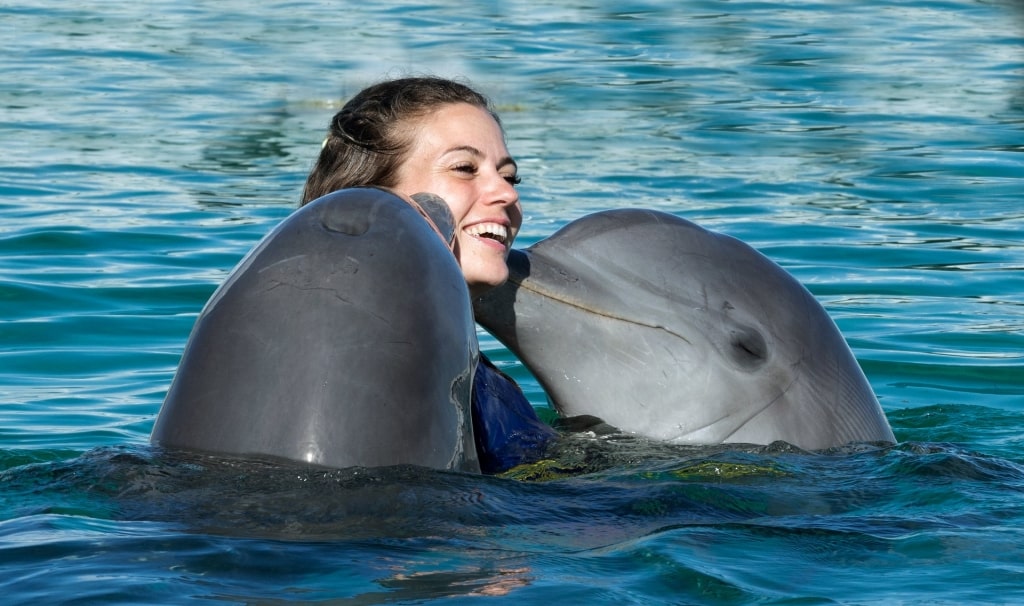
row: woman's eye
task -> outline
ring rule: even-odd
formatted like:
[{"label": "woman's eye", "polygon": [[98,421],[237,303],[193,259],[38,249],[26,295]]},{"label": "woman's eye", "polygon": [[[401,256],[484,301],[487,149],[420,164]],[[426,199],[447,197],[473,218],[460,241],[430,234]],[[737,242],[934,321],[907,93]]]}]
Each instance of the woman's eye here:
[{"label": "woman's eye", "polygon": [[464,173],[469,174],[476,174],[476,167],[471,164],[461,164],[463,165],[458,165],[454,167],[455,171]]},{"label": "woman's eye", "polygon": [[512,186],[516,186],[520,184],[522,180],[518,175],[508,175],[510,176],[505,176],[505,180]]}]

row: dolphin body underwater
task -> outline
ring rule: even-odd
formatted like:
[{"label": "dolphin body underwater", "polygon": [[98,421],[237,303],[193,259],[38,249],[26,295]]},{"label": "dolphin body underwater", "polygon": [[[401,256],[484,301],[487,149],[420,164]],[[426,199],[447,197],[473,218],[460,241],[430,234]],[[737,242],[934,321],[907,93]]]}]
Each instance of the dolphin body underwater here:
[{"label": "dolphin body underwater", "polygon": [[509,253],[510,280],[473,302],[477,321],[518,356],[539,381],[562,416],[592,415],[621,430],[664,441],[687,444],[747,443],[764,445],[781,440],[806,450],[828,449],[854,442],[895,442],[894,434],[866,378],[838,328],[812,294],[778,265],[738,239],[712,232],[674,215],[650,210],[620,209],[586,215],[528,248]]},{"label": "dolphin body underwater", "polygon": [[410,465],[474,472],[480,471],[472,430],[470,393],[479,353],[471,304],[463,274],[449,248],[454,223],[446,205],[435,196],[416,194],[417,205],[383,189],[346,189],[323,197],[296,210],[253,248],[212,296],[197,319],[152,432],[151,442],[159,446],[234,455],[262,455],[332,467]]}]

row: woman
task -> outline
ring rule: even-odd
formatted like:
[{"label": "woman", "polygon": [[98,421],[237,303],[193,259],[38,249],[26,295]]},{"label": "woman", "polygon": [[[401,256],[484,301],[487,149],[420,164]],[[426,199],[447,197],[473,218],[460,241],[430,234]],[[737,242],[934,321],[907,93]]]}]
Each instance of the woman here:
[{"label": "woman", "polygon": [[[338,189],[367,186],[386,187],[406,196],[428,191],[446,200],[456,223],[453,251],[465,277],[471,298],[478,296],[508,279],[506,257],[522,223],[522,210],[515,186],[519,183],[516,164],[508,152],[500,121],[485,96],[462,84],[441,78],[421,77],[390,80],[368,87],[356,95],[334,116],[318,159],[306,181],[302,205]],[[474,383],[473,412],[474,432],[482,470],[494,474],[537,457],[556,432],[541,422],[517,385],[482,355]]]}]

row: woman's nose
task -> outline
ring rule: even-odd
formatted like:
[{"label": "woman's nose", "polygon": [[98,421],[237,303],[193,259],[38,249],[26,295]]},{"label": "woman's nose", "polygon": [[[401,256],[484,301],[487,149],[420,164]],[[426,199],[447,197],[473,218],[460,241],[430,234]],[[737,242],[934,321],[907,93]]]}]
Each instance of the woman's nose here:
[{"label": "woman's nose", "polygon": [[488,184],[488,199],[493,204],[511,205],[517,203],[519,199],[518,191],[509,181],[507,177],[499,173],[495,172],[489,177]]}]

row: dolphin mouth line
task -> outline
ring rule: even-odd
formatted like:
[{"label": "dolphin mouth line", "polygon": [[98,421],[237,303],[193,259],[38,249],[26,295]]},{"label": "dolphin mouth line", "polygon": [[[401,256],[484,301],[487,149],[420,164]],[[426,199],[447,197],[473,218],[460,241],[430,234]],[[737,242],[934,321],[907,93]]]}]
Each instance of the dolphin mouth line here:
[{"label": "dolphin mouth line", "polygon": [[619,321],[635,325],[663,331],[680,339],[686,343],[693,344],[686,336],[671,330],[664,325],[642,322],[619,315],[609,313],[568,298],[559,296],[545,289],[528,284],[521,280],[510,277],[508,281],[520,287],[537,295],[580,310],[589,313],[612,320]]}]

